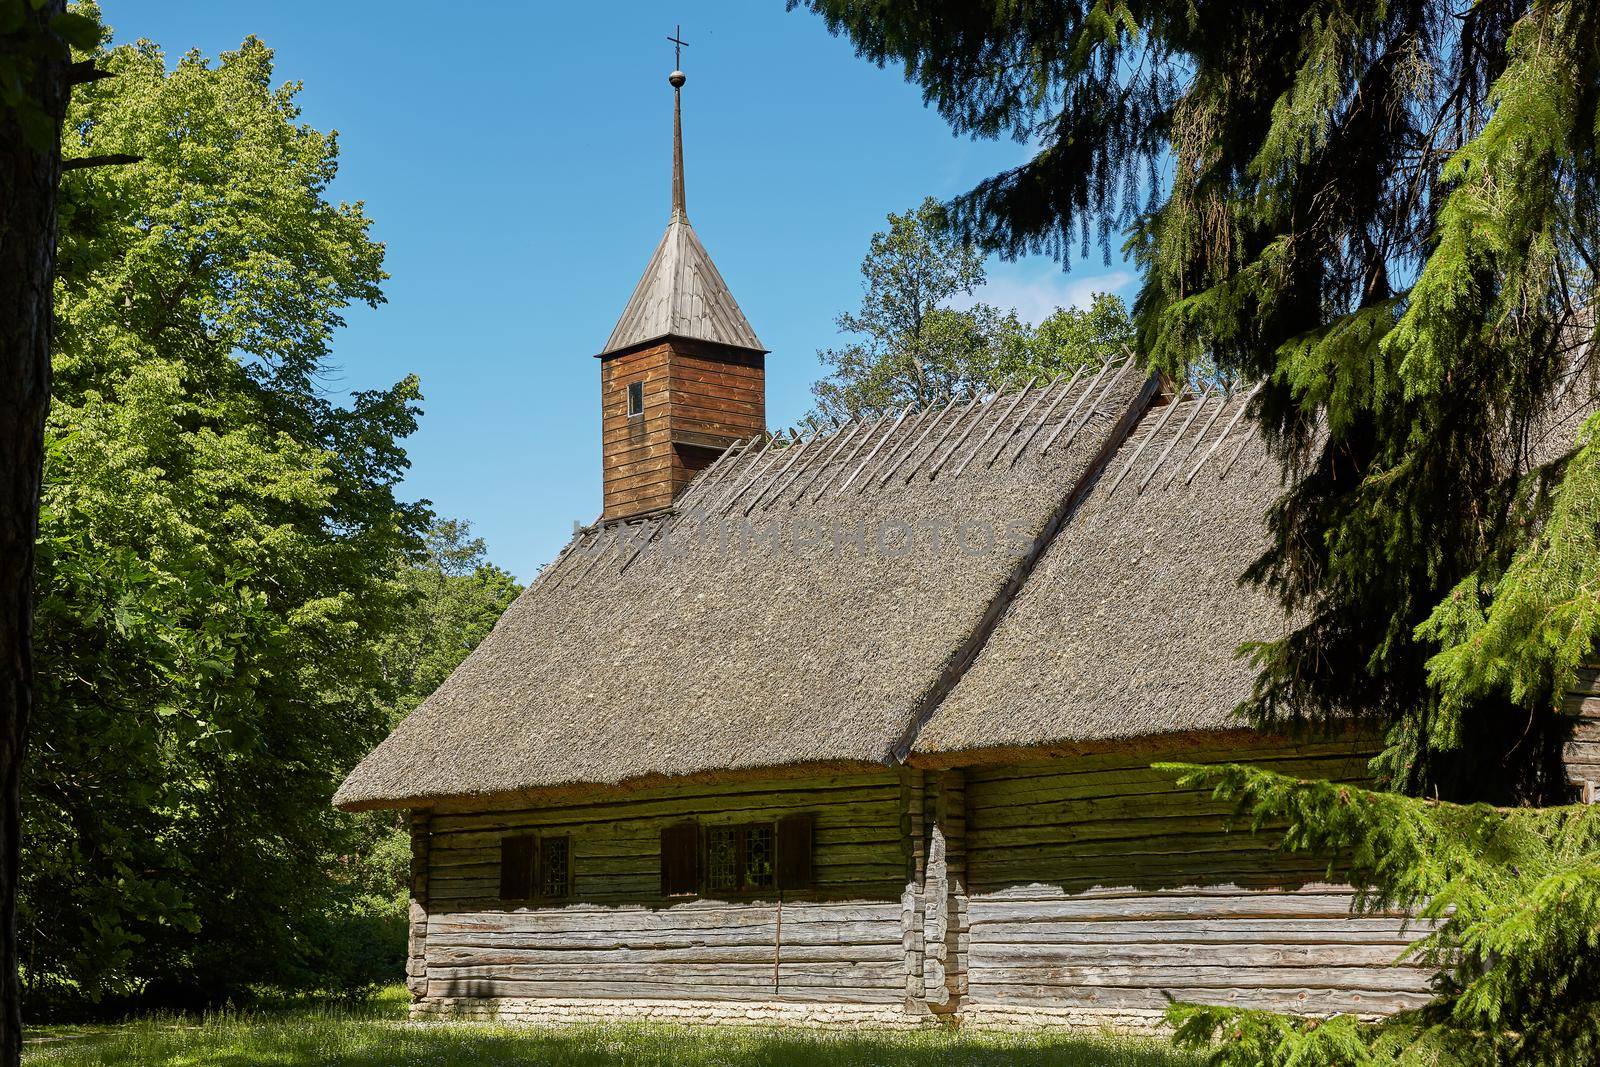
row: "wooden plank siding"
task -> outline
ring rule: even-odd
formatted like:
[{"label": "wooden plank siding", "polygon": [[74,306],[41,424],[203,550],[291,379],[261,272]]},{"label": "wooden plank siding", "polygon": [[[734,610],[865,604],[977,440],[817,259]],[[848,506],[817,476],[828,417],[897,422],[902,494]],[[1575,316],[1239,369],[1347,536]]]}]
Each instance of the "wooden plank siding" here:
[{"label": "wooden plank siding", "polygon": [[[674,337],[640,348],[606,356],[602,361],[602,436],[604,504],[601,521],[611,521],[667,507],[719,451],[735,441],[755,436],[765,430],[764,355],[711,343]],[[643,383],[643,414],[630,417],[627,412],[627,388],[636,381]]]},{"label": "wooden plank siding", "polygon": [[1590,667],[1580,671],[1577,682],[1567,696],[1564,709],[1573,720],[1571,732],[1563,754],[1568,780],[1574,787],[1576,799],[1584,803],[1594,803],[1600,800],[1600,669]]},{"label": "wooden plank siding", "polygon": [[[1229,810],[1204,791],[1179,790],[1169,776],[1150,770],[1151,755],[1128,752],[967,769],[964,835],[968,925],[965,938],[966,1012],[1042,1009],[1155,1015],[1172,999],[1306,1012],[1374,1014],[1422,1004],[1428,999],[1426,970],[1392,963],[1416,934],[1399,916],[1351,917],[1349,887],[1326,884],[1325,862],[1277,853],[1272,836],[1224,831]],[[1197,762],[1245,760],[1291,774],[1361,781],[1368,753],[1344,743],[1274,744],[1246,753],[1192,751],[1172,757]]]},{"label": "wooden plank siding", "polygon": [[[906,883],[901,783],[895,771],[886,770],[762,782],[657,788],[607,800],[580,800],[513,810],[437,809],[429,822],[426,966],[429,998],[646,998],[903,1004],[906,994],[906,945],[902,898]],[[735,899],[662,899],[660,889],[660,831],[690,818],[707,825],[765,822],[802,811],[814,816],[814,890],[785,892],[781,904],[774,891]],[[529,832],[570,834],[573,892],[570,901],[528,906],[498,901],[498,847],[502,835]]]}]

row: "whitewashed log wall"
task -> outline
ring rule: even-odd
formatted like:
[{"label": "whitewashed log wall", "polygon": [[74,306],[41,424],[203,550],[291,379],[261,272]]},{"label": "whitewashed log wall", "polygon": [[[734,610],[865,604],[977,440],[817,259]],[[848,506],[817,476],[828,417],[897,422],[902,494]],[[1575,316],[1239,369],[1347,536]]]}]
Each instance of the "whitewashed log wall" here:
[{"label": "whitewashed log wall", "polygon": [[[1324,862],[1275,854],[1273,836],[1224,831],[1227,809],[1203,791],[1179,791],[1170,776],[1151,771],[1149,753],[1083,757],[1020,765],[969,768],[966,777],[965,851],[969,918],[963,1014],[976,1020],[1043,1013],[1127,1021],[1158,1016],[1170,999],[1307,1012],[1374,1014],[1420,1004],[1427,999],[1426,972],[1392,963],[1414,936],[1397,916],[1351,918],[1349,888],[1327,883]],[[1299,776],[1359,781],[1368,756],[1346,742],[1252,750],[1187,751],[1169,758],[1198,762],[1247,761]]]},{"label": "whitewashed log wall", "polygon": [[[722,785],[665,787],[606,801],[573,802],[519,810],[482,811],[442,805],[427,820],[424,995],[431,999],[534,998],[672,999],[905,1005],[910,944],[905,897],[912,860],[905,841],[906,789],[901,774],[885,771]],[[815,891],[783,894],[780,940],[777,894],[741,899],[662,900],[660,890],[659,836],[662,827],[694,817],[705,824],[764,822],[798,811],[814,815]],[[510,906],[498,900],[499,842],[504,834],[531,831],[570,835],[574,889],[572,902],[545,906]]]},{"label": "whitewashed log wall", "polygon": [[1574,719],[1573,730],[1564,752],[1564,760],[1570,782],[1575,786],[1576,798],[1585,803],[1594,803],[1600,800],[1600,670],[1589,668],[1579,672],[1578,682],[1568,696],[1565,709]]}]

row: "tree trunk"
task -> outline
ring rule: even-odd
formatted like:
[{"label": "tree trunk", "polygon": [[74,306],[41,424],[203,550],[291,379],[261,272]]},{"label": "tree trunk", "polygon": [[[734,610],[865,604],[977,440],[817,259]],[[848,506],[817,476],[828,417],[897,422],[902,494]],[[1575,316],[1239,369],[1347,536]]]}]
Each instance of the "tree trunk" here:
[{"label": "tree trunk", "polygon": [[60,175],[59,133],[69,90],[67,60],[46,54],[38,45],[47,39],[49,21],[64,10],[64,0],[51,0],[36,10],[25,4],[26,29],[7,38],[0,47],[28,49],[37,63],[29,94],[50,121],[50,144],[29,144],[14,111],[0,107],[0,1067],[19,1065],[22,1033],[16,919],[19,856],[21,774],[33,697],[32,626],[34,547],[37,535],[44,424],[49,400],[57,189]]}]

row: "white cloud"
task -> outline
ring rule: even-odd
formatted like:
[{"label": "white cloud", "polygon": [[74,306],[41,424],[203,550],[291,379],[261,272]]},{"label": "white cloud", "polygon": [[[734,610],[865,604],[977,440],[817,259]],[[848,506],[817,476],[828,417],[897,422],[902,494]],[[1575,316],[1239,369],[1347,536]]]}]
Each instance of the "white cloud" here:
[{"label": "white cloud", "polygon": [[965,307],[980,302],[1006,309],[1015,308],[1020,318],[1035,325],[1059,307],[1087,306],[1096,292],[1109,292],[1120,295],[1131,303],[1139,277],[1126,267],[1115,267],[1092,273],[1080,268],[1069,275],[1053,262],[1045,261],[991,262],[987,282],[971,296],[957,301],[957,306]]}]

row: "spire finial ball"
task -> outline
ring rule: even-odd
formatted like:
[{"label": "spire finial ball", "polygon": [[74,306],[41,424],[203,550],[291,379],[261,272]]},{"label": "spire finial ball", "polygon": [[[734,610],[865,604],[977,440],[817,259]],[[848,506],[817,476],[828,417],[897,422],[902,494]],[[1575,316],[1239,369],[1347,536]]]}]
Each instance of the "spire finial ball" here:
[{"label": "spire finial ball", "polygon": [[669,82],[675,89],[680,88],[686,83],[686,76],[682,70],[674,70],[669,75]]}]

